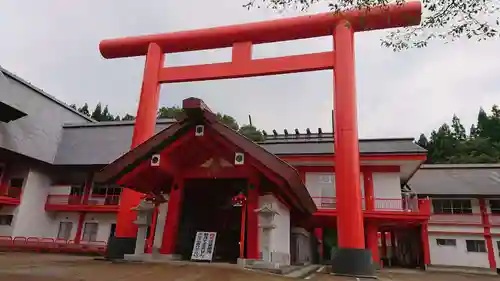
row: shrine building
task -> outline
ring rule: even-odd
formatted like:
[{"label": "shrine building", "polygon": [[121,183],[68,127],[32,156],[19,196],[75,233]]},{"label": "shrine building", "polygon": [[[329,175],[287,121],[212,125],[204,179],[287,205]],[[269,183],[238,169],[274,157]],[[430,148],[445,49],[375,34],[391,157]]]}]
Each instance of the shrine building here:
[{"label": "shrine building", "polygon": [[[7,70],[0,68],[0,250],[20,250],[74,253],[94,253],[117,259],[139,255],[188,260],[201,248],[198,238],[203,237],[212,261],[234,263],[256,262],[280,267],[292,264],[329,263],[337,273],[372,273],[374,268],[389,267],[468,266],[497,272],[500,243],[500,181],[500,164],[456,165],[424,165],[427,151],[415,143],[413,138],[358,139],[357,132],[353,32],[413,25],[420,23],[421,4],[413,2],[384,9],[370,9],[360,23],[360,11],[344,13],[342,21],[329,14],[293,18],[270,22],[103,41],[100,52],[104,57],[113,58],[147,55],[137,121],[96,122]],[[264,134],[263,141],[254,142],[223,124],[201,99],[190,98],[183,100],[184,115],[177,120],[156,120],[159,84],[292,73],[340,68],[335,77],[335,134],[321,129],[305,129]],[[335,34],[335,51],[277,58],[251,59],[251,47],[256,44]],[[232,61],[227,63],[163,68],[164,53],[222,47],[232,47]],[[346,26],[344,17],[356,24]]]}]

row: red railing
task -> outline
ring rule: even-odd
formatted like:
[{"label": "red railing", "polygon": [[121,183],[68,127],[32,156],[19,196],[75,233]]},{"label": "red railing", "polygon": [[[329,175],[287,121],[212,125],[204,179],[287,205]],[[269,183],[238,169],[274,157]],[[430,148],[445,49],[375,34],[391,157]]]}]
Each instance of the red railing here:
[{"label": "red railing", "polygon": [[22,192],[22,188],[13,187],[7,186],[0,186],[0,191],[4,190],[3,194],[0,194],[0,204],[10,204],[15,205],[20,203],[21,196]]},{"label": "red railing", "polygon": [[75,244],[73,240],[66,240],[50,238],[32,237],[22,237],[0,236],[0,251],[29,251],[44,252],[69,253],[103,254],[106,250],[107,246],[106,242],[102,241],[89,242],[85,243],[83,241],[79,244]]},{"label": "red railing", "polygon": [[[374,199],[374,210],[367,210],[365,204],[364,198],[362,198],[362,206],[363,210],[368,211],[378,211],[401,212],[430,213],[430,201],[426,199],[390,199],[378,198]],[[336,197],[311,197],[319,210],[336,210]]]},{"label": "red railing", "polygon": [[87,197],[83,195],[48,195],[46,203],[46,209],[58,210],[62,210],[62,208],[66,207],[74,209],[77,208],[83,208],[90,209],[95,208],[97,209],[108,208],[114,209],[119,205],[120,195],[91,195]]}]

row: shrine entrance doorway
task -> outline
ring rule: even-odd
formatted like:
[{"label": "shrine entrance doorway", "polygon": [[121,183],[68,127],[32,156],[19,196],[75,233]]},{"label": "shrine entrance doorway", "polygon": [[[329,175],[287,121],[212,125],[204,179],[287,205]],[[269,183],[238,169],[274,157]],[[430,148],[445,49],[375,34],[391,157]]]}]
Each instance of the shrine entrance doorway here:
[{"label": "shrine entrance doorway", "polygon": [[176,249],[183,259],[190,259],[197,231],[212,232],[216,232],[217,234],[213,261],[236,263],[240,253],[241,215],[242,210],[241,206],[233,206],[232,198],[247,188],[247,179],[189,179],[185,181],[180,224]]}]

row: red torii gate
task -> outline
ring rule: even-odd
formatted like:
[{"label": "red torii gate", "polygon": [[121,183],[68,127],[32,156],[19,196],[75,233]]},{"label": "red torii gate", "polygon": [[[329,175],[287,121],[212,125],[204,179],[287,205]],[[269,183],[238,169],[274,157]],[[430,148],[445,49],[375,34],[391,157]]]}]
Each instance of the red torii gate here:
[{"label": "red torii gate", "polygon": [[[99,46],[101,54],[106,59],[139,56],[146,56],[146,60],[143,81],[131,148],[134,148],[154,135],[159,98],[160,83],[184,82],[259,76],[334,69],[334,106],[335,128],[336,182],[338,241],[339,248],[333,260],[334,272],[349,274],[362,274],[371,272],[371,260],[369,251],[365,250],[365,242],[359,178],[360,172],[355,81],[354,32],[418,25],[421,20],[421,2],[410,2],[404,4],[349,11],[342,13],[328,13],[221,27],[108,40],[103,40]],[[263,59],[252,59],[252,45],[257,44],[317,37],[329,35],[334,37],[334,51]],[[232,62],[174,67],[164,67],[164,53],[170,53],[232,47]],[[123,189],[117,221],[116,238],[135,239],[138,228],[133,223],[136,214],[130,209],[137,205],[142,195],[130,189]]]}]

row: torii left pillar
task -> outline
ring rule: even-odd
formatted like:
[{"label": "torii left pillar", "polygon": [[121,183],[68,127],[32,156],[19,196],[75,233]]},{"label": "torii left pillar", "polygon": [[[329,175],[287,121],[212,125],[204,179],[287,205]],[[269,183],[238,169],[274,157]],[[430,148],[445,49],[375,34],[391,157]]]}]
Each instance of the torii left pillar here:
[{"label": "torii left pillar", "polygon": [[[146,58],[139,104],[135,122],[132,140],[131,149],[133,149],[147,140],[154,135],[159,103],[159,96],[160,86],[157,78],[160,70],[163,66],[164,58],[164,53],[157,44],[151,43],[148,47]],[[142,194],[133,190],[128,188],[124,188],[121,195],[117,220],[116,236],[109,240],[106,257],[112,259],[122,259],[125,254],[133,254],[135,249],[138,227],[134,222],[137,216],[136,212],[131,210],[141,201]]]}]

